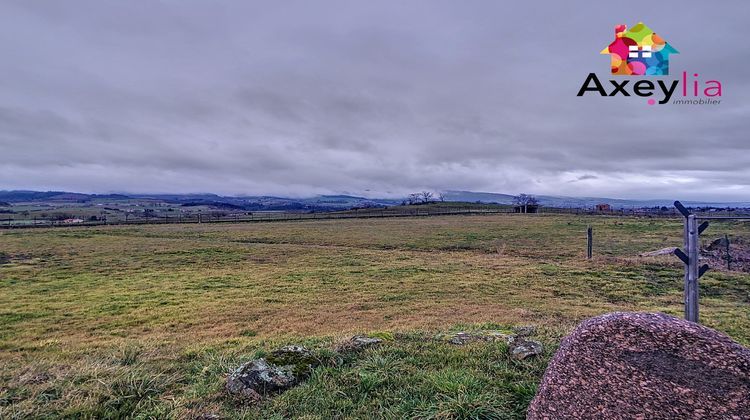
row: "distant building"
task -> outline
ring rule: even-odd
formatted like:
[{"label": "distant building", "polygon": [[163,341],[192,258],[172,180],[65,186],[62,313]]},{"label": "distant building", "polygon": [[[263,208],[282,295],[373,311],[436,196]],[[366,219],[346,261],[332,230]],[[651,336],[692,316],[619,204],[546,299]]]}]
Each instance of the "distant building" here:
[{"label": "distant building", "polygon": [[595,206],[596,211],[601,212],[608,212],[612,211],[612,208],[610,204],[604,203],[600,203]]},{"label": "distant building", "polygon": [[77,218],[70,218],[68,219],[64,219],[62,222],[65,224],[74,224],[83,223],[84,221],[83,219]]}]

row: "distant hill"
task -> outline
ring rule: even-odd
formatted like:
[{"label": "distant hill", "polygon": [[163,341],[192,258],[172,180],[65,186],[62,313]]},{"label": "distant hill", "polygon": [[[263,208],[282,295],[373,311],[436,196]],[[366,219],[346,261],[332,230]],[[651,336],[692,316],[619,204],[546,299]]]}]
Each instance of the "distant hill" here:
[{"label": "distant hill", "polygon": [[[602,203],[610,204],[614,208],[622,208],[667,207],[672,208],[675,199],[654,199],[646,200],[618,199],[602,197],[576,197],[535,195],[540,204],[547,207],[576,208],[589,208]],[[514,204],[514,195],[482,192],[460,191],[446,191],[444,195],[447,201],[461,201],[506,204]],[[750,207],[750,202],[726,202],[696,201],[682,200],[683,204],[689,207],[723,207],[746,208]]]},{"label": "distant hill", "polygon": [[390,206],[400,204],[402,199],[375,199],[346,195],[326,195],[304,198],[294,198],[270,196],[222,196],[208,193],[204,194],[88,194],[60,191],[0,191],[0,200],[4,203],[86,203],[94,201],[107,201],[142,200],[162,202],[188,207],[201,206],[232,210],[261,211],[330,211]]},{"label": "distant hill", "polygon": [[0,200],[11,203],[16,202],[33,201],[37,201],[48,200],[57,195],[65,194],[65,192],[59,192],[51,191],[47,192],[29,191],[0,191]]},{"label": "distant hill", "polygon": [[514,204],[514,196],[512,195],[495,193],[463,191],[447,191],[443,193],[445,201],[470,202],[492,203],[503,204]]},{"label": "distant hill", "polygon": [[[222,196],[208,193],[204,194],[88,194],[59,191],[0,191],[0,202],[8,204],[27,202],[70,203],[85,203],[93,201],[150,200],[186,206],[205,206],[228,209],[254,211],[330,211],[400,205],[404,198],[370,198],[348,195],[325,195],[303,198],[295,198],[272,196]],[[601,203],[609,204],[614,208],[673,207],[673,199],[638,200],[597,197],[572,197],[539,195],[535,197],[543,207],[589,208]],[[444,200],[450,202],[489,203],[509,205],[514,203],[514,195],[497,193],[465,191],[444,191],[443,196]],[[687,207],[717,207],[750,208],[750,202],[716,202],[682,201]]]},{"label": "distant hill", "polygon": [[108,194],[104,195],[94,194],[88,194],[59,191],[49,191],[45,192],[33,191],[0,191],[0,200],[8,203],[44,201],[51,202],[86,202],[96,198],[101,199],[129,199],[129,196],[118,194]]}]

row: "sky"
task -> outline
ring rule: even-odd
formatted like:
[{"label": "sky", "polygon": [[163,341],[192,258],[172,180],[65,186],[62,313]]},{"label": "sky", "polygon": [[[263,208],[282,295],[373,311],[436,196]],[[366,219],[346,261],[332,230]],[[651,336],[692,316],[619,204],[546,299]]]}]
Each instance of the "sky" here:
[{"label": "sky", "polygon": [[[747,0],[650,2],[647,8],[599,1],[328,1],[67,0],[63,1],[5,0],[0,3],[0,188],[89,192],[178,193],[207,192],[228,195],[279,195],[354,194],[372,197],[393,197],[420,190],[455,190],[583,196],[750,201],[750,87],[747,39],[750,4]],[[609,79],[626,80],[632,76],[610,76],[609,57],[598,53],[614,39],[615,24],[634,25],[642,20],[681,53],[671,56],[669,80],[678,80],[684,70],[723,84],[720,105],[649,105],[640,97],[575,96],[588,74],[594,72],[610,91]]]}]

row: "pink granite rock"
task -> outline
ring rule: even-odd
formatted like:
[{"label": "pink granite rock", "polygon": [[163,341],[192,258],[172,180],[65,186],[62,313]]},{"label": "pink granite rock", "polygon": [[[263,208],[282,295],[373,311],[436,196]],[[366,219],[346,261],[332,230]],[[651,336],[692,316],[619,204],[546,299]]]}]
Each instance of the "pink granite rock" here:
[{"label": "pink granite rock", "polygon": [[548,366],[539,389],[528,410],[527,419],[708,419],[750,419],[750,351],[723,334],[709,328],[664,314],[646,313],[613,313],[585,320],[564,340]]}]

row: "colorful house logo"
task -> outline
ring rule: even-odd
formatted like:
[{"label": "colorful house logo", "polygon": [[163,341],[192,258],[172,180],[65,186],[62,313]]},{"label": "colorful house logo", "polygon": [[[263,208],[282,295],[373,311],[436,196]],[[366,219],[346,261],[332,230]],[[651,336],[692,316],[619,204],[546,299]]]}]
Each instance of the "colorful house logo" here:
[{"label": "colorful house logo", "polygon": [[624,25],[616,25],[615,30],[615,40],[606,48],[602,50],[599,54],[609,54],[611,58],[611,70],[613,75],[669,75],[669,55],[680,53],[657,34],[641,22],[629,29]]}]

